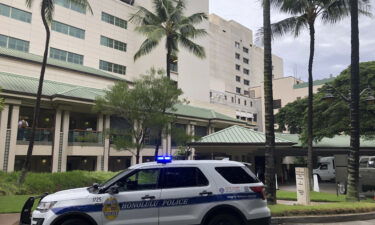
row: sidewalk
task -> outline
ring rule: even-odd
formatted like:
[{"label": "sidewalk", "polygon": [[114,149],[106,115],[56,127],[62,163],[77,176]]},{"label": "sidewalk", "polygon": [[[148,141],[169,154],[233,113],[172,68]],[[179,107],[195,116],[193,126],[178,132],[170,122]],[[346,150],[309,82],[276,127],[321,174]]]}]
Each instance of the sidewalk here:
[{"label": "sidewalk", "polygon": [[12,214],[0,214],[0,220],[2,225],[18,225],[19,220],[20,216],[20,214],[18,213],[14,213]]}]

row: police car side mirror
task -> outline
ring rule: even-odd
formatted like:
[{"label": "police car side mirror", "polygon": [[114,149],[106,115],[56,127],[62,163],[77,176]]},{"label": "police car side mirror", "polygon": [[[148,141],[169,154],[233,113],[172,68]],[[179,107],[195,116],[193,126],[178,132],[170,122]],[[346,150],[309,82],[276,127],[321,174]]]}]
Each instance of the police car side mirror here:
[{"label": "police car side mirror", "polygon": [[119,186],[116,184],[112,186],[108,189],[108,193],[112,195],[120,193],[119,192]]}]

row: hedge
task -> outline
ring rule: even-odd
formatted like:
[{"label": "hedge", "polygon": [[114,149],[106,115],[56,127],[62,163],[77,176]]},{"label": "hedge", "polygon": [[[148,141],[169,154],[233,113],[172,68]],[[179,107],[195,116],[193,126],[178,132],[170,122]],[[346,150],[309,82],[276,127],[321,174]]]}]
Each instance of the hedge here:
[{"label": "hedge", "polygon": [[11,195],[18,194],[16,195],[29,194],[39,194],[47,192],[51,193],[62,190],[89,186],[95,183],[101,183],[109,179],[117,174],[113,172],[100,172],[78,171],[71,171],[73,172],[53,173],[28,173],[24,184],[20,187],[17,183],[18,178],[20,174],[19,172],[14,172],[10,173],[0,172],[0,195]]}]

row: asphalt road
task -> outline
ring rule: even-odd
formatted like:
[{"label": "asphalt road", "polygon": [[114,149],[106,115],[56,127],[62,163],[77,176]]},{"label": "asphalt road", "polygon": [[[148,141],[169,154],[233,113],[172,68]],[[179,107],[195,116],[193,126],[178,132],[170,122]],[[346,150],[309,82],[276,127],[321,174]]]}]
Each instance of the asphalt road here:
[{"label": "asphalt road", "polygon": [[[365,221],[356,221],[350,222],[334,223],[321,223],[307,224],[303,224],[304,225],[375,225],[375,220],[369,220]],[[292,225],[298,225],[296,224],[294,224]],[[299,225],[303,225],[302,224],[298,224]]]}]

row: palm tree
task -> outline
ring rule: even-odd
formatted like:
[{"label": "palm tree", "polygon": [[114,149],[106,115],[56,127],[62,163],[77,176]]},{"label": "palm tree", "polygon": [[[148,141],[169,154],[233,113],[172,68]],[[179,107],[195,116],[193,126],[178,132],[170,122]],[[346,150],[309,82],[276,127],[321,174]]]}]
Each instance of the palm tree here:
[{"label": "palm tree", "polygon": [[[288,33],[292,33],[296,37],[298,37],[303,29],[308,29],[310,36],[310,53],[308,67],[308,80],[309,84],[308,89],[308,120],[307,129],[308,161],[309,177],[312,182],[313,158],[313,65],[315,49],[315,22],[319,19],[324,23],[329,23],[333,24],[341,20],[349,15],[349,7],[347,3],[348,0],[317,0],[313,1],[305,0],[271,0],[271,3],[282,12],[292,15],[290,17],[271,25],[273,37],[282,36]],[[359,11],[364,14],[367,14],[365,5],[363,5]],[[364,2],[368,0],[360,0]],[[311,186],[314,183],[310,182]]]},{"label": "palm tree", "polygon": [[267,200],[269,204],[276,204],[276,197],[275,172],[275,165],[274,156],[275,144],[274,121],[273,102],[272,67],[272,42],[271,23],[270,0],[263,0],[263,32],[264,54],[264,84],[265,106],[265,130],[266,138],[265,149],[266,147],[265,154],[266,165],[265,172],[265,182],[266,186]]},{"label": "palm tree", "polygon": [[[50,38],[50,25],[53,19],[54,10],[54,6],[55,0],[41,0],[41,9],[40,13],[42,20],[46,33],[46,37],[45,46],[42,65],[41,70],[35,106],[34,110],[33,121],[31,129],[30,139],[27,152],[27,155],[22,168],[21,174],[19,179],[19,183],[22,184],[25,180],[25,178],[30,166],[30,162],[33,150],[36,130],[38,123],[40,111],[41,98],[43,87],[44,77],[47,63],[49,46]],[[92,14],[92,10],[88,1],[89,0],[66,0],[79,5],[80,5],[87,10],[88,9]],[[30,9],[34,1],[35,0],[26,0],[26,4]]]},{"label": "palm tree", "polygon": [[140,47],[140,48],[134,56],[134,60],[148,54],[159,45],[161,41],[165,38],[166,56],[166,65],[167,77],[170,78],[171,64],[173,58],[177,58],[177,54],[179,50],[179,45],[187,49],[199,58],[205,58],[206,55],[203,47],[193,42],[191,39],[202,37],[208,33],[203,29],[198,29],[194,27],[208,18],[206,14],[201,12],[189,16],[185,16],[186,4],[185,0],[153,0],[154,13],[143,7],[138,7],[139,11],[131,16],[130,20],[138,26],[134,29],[141,34],[147,37]]}]

